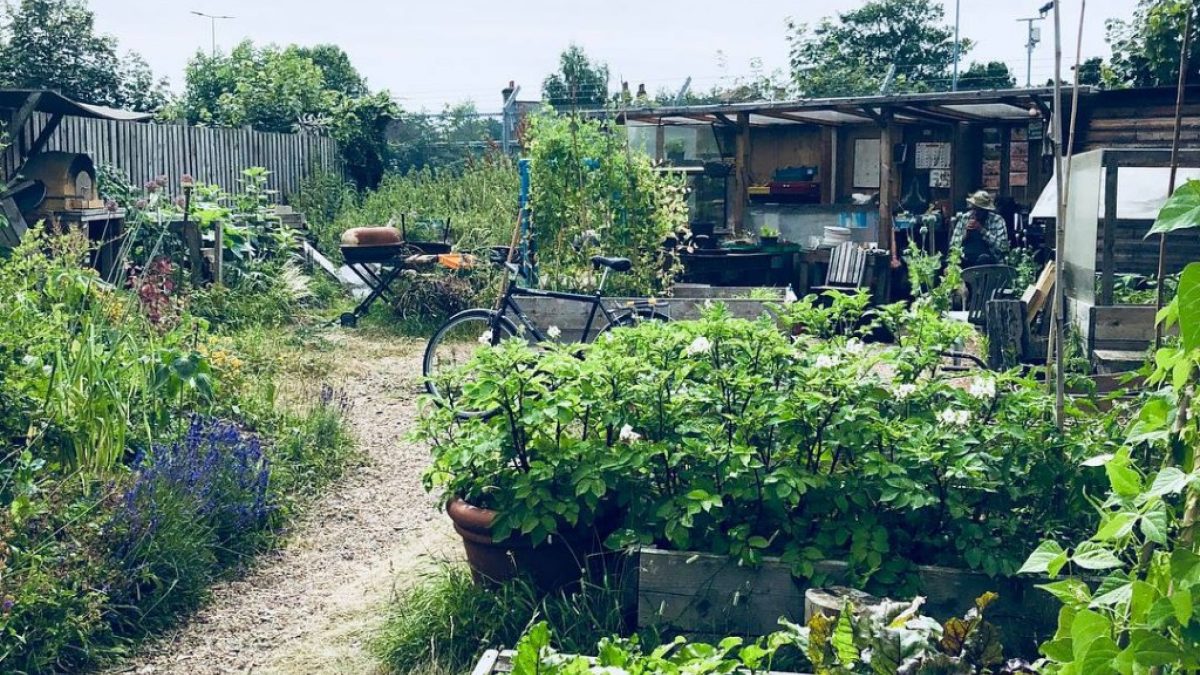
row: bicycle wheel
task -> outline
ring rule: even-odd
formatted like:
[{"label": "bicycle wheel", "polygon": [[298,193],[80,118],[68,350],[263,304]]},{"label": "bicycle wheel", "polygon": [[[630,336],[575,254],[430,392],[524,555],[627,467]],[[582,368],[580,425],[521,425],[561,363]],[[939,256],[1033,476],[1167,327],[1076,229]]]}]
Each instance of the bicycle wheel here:
[{"label": "bicycle wheel", "polygon": [[[516,335],[516,328],[510,320],[494,311],[486,309],[472,309],[455,314],[435,332],[428,342],[423,361],[423,372],[427,390],[439,404],[443,405],[461,398],[463,384],[470,381],[469,376],[450,376],[452,372],[464,365],[481,345],[494,346],[504,339]],[[457,413],[460,418],[488,417],[495,414],[496,410],[464,410]]]},{"label": "bicycle wheel", "polygon": [[671,318],[654,310],[644,308],[640,308],[616,318],[613,322],[606,326],[597,333],[596,339],[598,339],[603,335],[610,332],[615,329],[635,326],[644,321],[670,322]]}]

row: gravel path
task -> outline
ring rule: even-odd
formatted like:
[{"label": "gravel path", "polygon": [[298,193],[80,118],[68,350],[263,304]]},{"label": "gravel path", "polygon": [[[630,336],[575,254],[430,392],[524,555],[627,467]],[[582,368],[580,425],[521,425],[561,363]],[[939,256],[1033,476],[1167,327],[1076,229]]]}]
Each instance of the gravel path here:
[{"label": "gravel path", "polygon": [[335,368],[333,380],[347,392],[352,402],[351,425],[367,462],[334,485],[295,526],[286,546],[268,555],[243,578],[214,587],[211,601],[178,629],[146,645],[139,656],[113,673],[371,673],[377,667],[365,644],[384,618],[384,606],[397,583],[413,578],[434,561],[455,557],[456,545],[448,520],[438,514],[419,481],[427,459],[426,450],[404,440],[414,422],[419,381],[419,345],[411,341],[366,339],[349,333],[334,336],[340,353],[351,355]]}]

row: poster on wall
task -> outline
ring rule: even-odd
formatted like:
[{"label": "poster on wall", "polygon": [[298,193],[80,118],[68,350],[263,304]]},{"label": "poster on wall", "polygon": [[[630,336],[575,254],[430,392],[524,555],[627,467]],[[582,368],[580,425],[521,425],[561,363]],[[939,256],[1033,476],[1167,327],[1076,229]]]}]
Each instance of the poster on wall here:
[{"label": "poster on wall", "polygon": [[853,188],[871,188],[878,189],[880,185],[880,165],[881,159],[880,148],[880,139],[856,139],[854,146],[854,165]]},{"label": "poster on wall", "polygon": [[951,143],[922,142],[916,144],[915,164],[917,170],[949,169],[951,165]]},{"label": "poster on wall", "polygon": [[1010,177],[1009,181],[1011,187],[1026,187],[1028,184],[1028,172],[1014,172],[1010,172]]},{"label": "poster on wall", "polygon": [[948,169],[932,169],[930,172],[930,188],[940,188],[949,189],[951,186],[951,171]]}]

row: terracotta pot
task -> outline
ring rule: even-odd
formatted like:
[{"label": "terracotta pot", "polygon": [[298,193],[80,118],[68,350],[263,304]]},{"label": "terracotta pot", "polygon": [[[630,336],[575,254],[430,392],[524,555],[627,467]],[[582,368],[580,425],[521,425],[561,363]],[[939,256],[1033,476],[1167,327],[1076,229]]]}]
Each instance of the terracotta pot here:
[{"label": "terracotta pot", "polygon": [[457,498],[448,503],[447,510],[457,532],[463,539],[466,556],[476,582],[481,584],[500,583],[519,578],[528,579],[539,591],[552,592],[577,584],[595,570],[603,570],[607,564],[603,540],[612,531],[613,527],[581,528],[577,532],[554,536],[551,540],[535,546],[526,536],[512,536],[500,542],[493,541],[492,526],[497,515],[496,511],[477,507]]}]

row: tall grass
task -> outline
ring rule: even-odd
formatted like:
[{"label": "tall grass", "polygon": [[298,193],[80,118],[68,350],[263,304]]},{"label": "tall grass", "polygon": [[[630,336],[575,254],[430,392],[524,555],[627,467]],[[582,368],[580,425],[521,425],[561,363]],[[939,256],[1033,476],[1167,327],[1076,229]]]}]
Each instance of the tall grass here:
[{"label": "tall grass", "polygon": [[[629,632],[622,591],[613,583],[584,583],[578,592],[560,592],[546,597],[524,582],[512,582],[488,590],[475,585],[468,569],[463,566],[447,564],[438,568],[397,598],[390,609],[386,623],[372,649],[389,670],[400,675],[454,674],[468,672],[484,649],[513,647],[527,628],[538,621],[547,620],[553,628],[559,645],[565,652],[590,653],[600,638]],[[657,643],[655,635],[643,635],[650,645]]]},{"label": "tall grass", "polygon": [[388,174],[376,190],[358,196],[347,191],[344,184],[323,175],[310,179],[294,199],[297,208],[304,209],[319,250],[327,256],[340,258],[339,247],[341,234],[351,227],[394,225],[399,228],[402,214],[409,224],[409,240],[441,240],[440,222],[450,219],[452,239],[460,251],[477,251],[489,246],[509,243],[517,214],[519,182],[515,166],[507,156],[489,155],[468,163],[460,170],[426,168],[403,174]]}]

